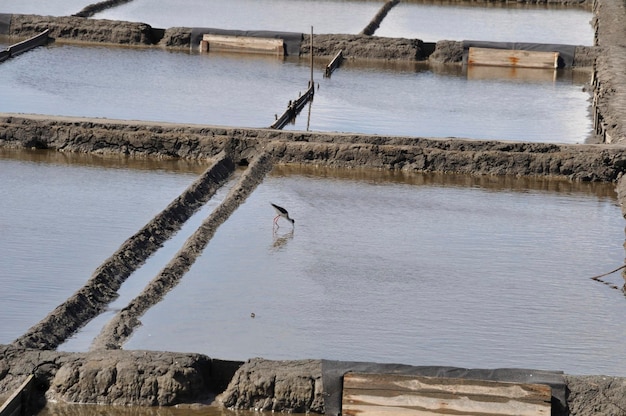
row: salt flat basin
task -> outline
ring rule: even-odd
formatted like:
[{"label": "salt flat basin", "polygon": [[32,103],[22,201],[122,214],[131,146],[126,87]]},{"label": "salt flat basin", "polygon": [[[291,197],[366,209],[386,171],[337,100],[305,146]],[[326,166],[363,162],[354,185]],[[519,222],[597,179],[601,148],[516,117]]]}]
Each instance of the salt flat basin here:
[{"label": "salt flat basin", "polygon": [[[492,5],[444,4],[434,2],[420,2],[402,1],[391,10],[375,34],[378,36],[416,38],[429,42],[470,39],[500,41],[513,41],[593,45],[593,32],[589,23],[592,17],[591,12],[580,8],[548,7],[535,5],[496,7]],[[192,0],[181,2],[170,0],[135,0],[127,4],[101,12],[94,17],[100,18],[146,22],[156,27],[212,27],[232,29],[257,29],[309,33],[312,25],[315,33],[338,33],[357,34],[364,29],[382,5],[382,1],[294,0],[274,0],[261,2],[253,0],[237,0],[220,3],[218,8],[215,3]]]},{"label": "salt flat basin", "polygon": [[[0,94],[7,99],[0,101],[0,112],[31,113],[251,127],[268,127],[307,86],[311,74],[308,60],[221,54],[201,55],[152,49],[139,49],[50,45],[19,56],[4,63],[0,76]],[[573,76],[571,71],[550,72],[547,77],[536,79],[505,77],[472,77],[462,71],[434,72],[424,65],[414,64],[372,66],[346,63],[330,79],[322,76],[326,62],[316,62],[314,78],[319,85],[312,103],[288,129],[438,137],[456,137],[566,143],[582,143],[590,136],[591,126],[588,110],[588,93],[582,90],[590,75]]]},{"label": "salt flat basin", "polygon": [[[589,278],[620,266],[623,256],[623,221],[610,186],[492,178],[476,179],[437,175],[391,175],[325,170],[306,171],[277,168],[217,233],[201,257],[177,287],[141,318],[142,324],[123,348],[198,352],[225,359],[244,360],[255,355],[270,359],[325,358],[329,359],[488,368],[519,367],[561,370],[571,374],[623,374],[626,369],[618,365],[624,339],[621,321],[610,319],[625,308],[619,273],[606,278],[616,289]],[[295,228],[285,222],[273,233],[271,201],[284,205],[296,219]],[[78,335],[60,350],[85,351],[97,330]],[[129,299],[143,287],[131,277],[122,289],[122,297]],[[588,313],[602,308],[603,314]]]}]

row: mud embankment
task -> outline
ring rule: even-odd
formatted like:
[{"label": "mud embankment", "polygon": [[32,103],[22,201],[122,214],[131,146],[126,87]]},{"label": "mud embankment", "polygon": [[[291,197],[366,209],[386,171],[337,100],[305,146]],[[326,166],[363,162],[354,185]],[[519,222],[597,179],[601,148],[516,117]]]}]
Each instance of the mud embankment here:
[{"label": "mud embankment", "polygon": [[[304,412],[333,414],[327,401],[332,392],[323,360],[274,361],[257,358],[243,362],[216,360],[201,354],[189,354],[147,351],[126,351],[116,350],[85,353],[71,353],[18,349],[11,346],[0,346],[0,395],[5,395],[15,389],[30,373],[36,376],[37,388],[31,405],[36,408],[48,401],[64,403],[91,403],[115,405],[163,406],[213,403],[228,408],[263,411]],[[579,415],[612,416],[619,414],[626,404],[626,379],[618,377],[562,375],[564,390],[563,404],[553,411],[553,415]],[[339,363],[348,366],[356,363]]]},{"label": "mud embankment", "polygon": [[51,149],[74,152],[120,154],[145,157],[166,157],[192,159],[210,158],[229,147],[236,164],[250,159],[261,149],[267,150],[278,163],[283,163],[351,168],[366,168],[420,172],[438,172],[480,175],[503,175],[557,177],[571,180],[612,182],[619,178],[626,167],[626,148],[621,146],[599,145],[574,145],[471,140],[467,139],[447,139],[283,131],[267,129],[253,129],[206,126],[190,126],[162,123],[112,121],[62,117],[14,115],[0,115],[0,146]]},{"label": "mud embankment", "polygon": [[[61,42],[79,42],[151,47],[152,46],[188,50],[199,46],[191,45],[193,28],[177,27],[163,29],[151,27],[149,24],[98,19],[88,19],[76,16],[60,17],[13,14],[6,35],[24,38],[31,37],[47,29],[50,29],[50,37]],[[371,36],[366,34],[351,35],[347,34],[322,34],[313,36],[313,54],[317,57],[326,57],[331,58],[341,49],[345,59],[362,60],[424,61],[436,64],[458,64],[462,63],[463,49],[462,42],[443,40],[433,43],[426,43],[419,39],[393,38]],[[596,48],[587,46],[577,46],[573,67],[588,67],[592,65],[597,53]],[[303,33],[299,56],[306,56],[310,54],[311,35]],[[390,1],[381,9],[382,13],[392,6],[394,2]],[[374,17],[373,22],[379,21]]]}]

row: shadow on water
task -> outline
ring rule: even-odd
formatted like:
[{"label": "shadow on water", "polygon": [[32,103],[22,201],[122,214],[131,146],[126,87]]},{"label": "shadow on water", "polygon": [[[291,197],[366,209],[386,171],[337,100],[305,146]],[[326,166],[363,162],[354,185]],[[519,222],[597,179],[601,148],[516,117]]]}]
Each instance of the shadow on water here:
[{"label": "shadow on water", "polygon": [[41,416],[131,416],[245,416],[260,415],[256,412],[224,409],[216,406],[194,405],[190,405],[171,407],[146,407],[124,406],[89,405],[71,404],[59,404],[49,403],[36,415]]},{"label": "shadow on water", "polygon": [[195,173],[200,174],[205,171],[208,165],[206,162],[189,160],[177,159],[135,158],[122,155],[104,155],[77,153],[69,153],[50,150],[40,150],[0,148],[0,160],[6,159],[17,160],[26,162],[65,166],[82,166],[115,169],[127,169],[145,171],[152,171],[156,170],[177,173]]},{"label": "shadow on water", "polygon": [[374,183],[397,183],[422,186],[478,188],[490,191],[507,191],[522,192],[539,191],[588,195],[600,198],[616,199],[616,192],[613,184],[590,182],[576,182],[563,179],[522,177],[507,176],[467,175],[440,173],[419,173],[399,171],[387,171],[367,169],[340,169],[329,167],[317,167],[280,165],[273,168],[272,176],[283,177],[294,175],[299,175],[320,178],[333,178],[343,180],[363,181]]}]

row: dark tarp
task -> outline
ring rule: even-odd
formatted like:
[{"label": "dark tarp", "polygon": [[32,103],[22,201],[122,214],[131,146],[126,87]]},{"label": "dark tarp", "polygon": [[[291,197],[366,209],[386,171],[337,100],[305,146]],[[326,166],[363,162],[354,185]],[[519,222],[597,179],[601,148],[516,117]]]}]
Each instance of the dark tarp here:
[{"label": "dark tarp", "polygon": [[0,13],[0,34],[3,35],[8,35],[10,30],[10,26],[12,18],[12,14],[4,14]]},{"label": "dark tarp", "polygon": [[518,50],[522,50],[544,52],[559,52],[558,68],[573,67],[576,45],[552,44],[526,43],[520,42],[499,42],[479,41],[465,40],[462,42],[463,46],[463,65],[467,64],[468,55],[470,47],[489,48],[495,49]]},{"label": "dark tarp", "polygon": [[326,415],[337,416],[341,415],[343,380],[344,373],[355,372],[379,374],[395,374],[432,377],[462,378],[495,381],[541,384],[550,385],[552,392],[552,415],[567,415],[567,401],[566,386],[562,372],[554,372],[538,370],[520,369],[469,369],[453,367],[429,366],[413,366],[397,364],[385,364],[358,362],[349,362],[322,360],[322,377],[324,389],[324,409]]},{"label": "dark tarp", "polygon": [[192,48],[198,47],[204,34],[208,34],[230,36],[259,37],[263,38],[282,39],[285,44],[285,53],[289,56],[299,56],[300,48],[303,38],[303,33],[286,32],[245,30],[235,30],[208,28],[192,28],[191,37],[191,44]]}]

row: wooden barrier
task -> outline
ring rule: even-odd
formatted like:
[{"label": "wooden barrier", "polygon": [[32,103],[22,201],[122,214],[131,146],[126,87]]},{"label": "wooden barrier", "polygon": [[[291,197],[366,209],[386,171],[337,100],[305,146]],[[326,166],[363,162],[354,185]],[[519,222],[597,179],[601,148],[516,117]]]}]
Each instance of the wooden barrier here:
[{"label": "wooden barrier", "polygon": [[31,374],[22,384],[6,401],[0,408],[0,416],[18,416],[25,415],[28,402],[35,380],[34,375]]},{"label": "wooden barrier", "polygon": [[42,46],[48,43],[49,37],[49,31],[48,29],[35,36],[23,41],[16,44],[12,45],[8,48],[10,57],[13,57],[28,51],[37,47]]},{"label": "wooden barrier", "polygon": [[333,71],[339,67],[343,60],[343,57],[342,50],[340,50],[326,67],[324,76],[326,77],[330,77]]},{"label": "wooden barrier", "polygon": [[548,385],[515,383],[467,379],[413,376],[394,374],[369,374],[349,373],[344,375],[342,405],[342,414],[357,416],[408,415],[489,415],[493,416],[504,415],[535,416],[551,414],[551,389]]},{"label": "wooden barrier", "polygon": [[559,52],[543,52],[537,51],[515,50],[500,49],[469,47],[468,65],[479,65],[502,66],[506,66],[528,68],[549,68],[554,69],[558,67],[558,62]]},{"label": "wooden barrier", "polygon": [[309,100],[313,99],[314,93],[314,83],[310,82],[309,87],[305,93],[299,97],[294,101],[290,101],[287,110],[279,117],[276,120],[269,128],[276,129],[281,129],[290,121],[295,118]]},{"label": "wooden barrier", "polygon": [[219,51],[224,51],[246,53],[269,54],[280,56],[284,56],[284,41],[281,39],[238,36],[232,36],[204,34],[200,46],[200,52]]}]

